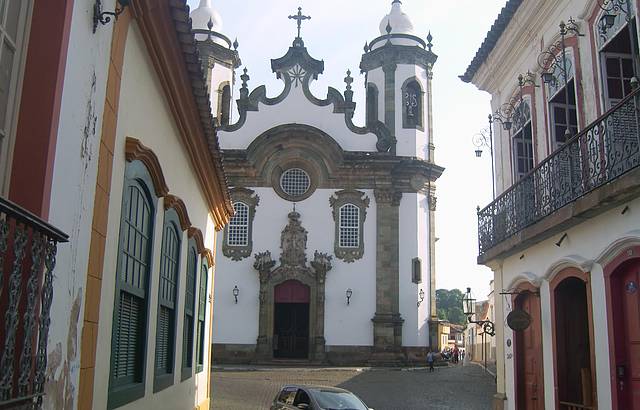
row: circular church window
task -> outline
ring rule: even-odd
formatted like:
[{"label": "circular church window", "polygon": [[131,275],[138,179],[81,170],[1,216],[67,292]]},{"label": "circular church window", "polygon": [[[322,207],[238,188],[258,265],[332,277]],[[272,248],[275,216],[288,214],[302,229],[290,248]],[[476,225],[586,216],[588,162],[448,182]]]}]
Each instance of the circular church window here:
[{"label": "circular church window", "polygon": [[285,194],[293,198],[303,196],[309,190],[311,181],[308,173],[302,169],[298,168],[290,168],[282,173],[280,180],[280,187]]}]

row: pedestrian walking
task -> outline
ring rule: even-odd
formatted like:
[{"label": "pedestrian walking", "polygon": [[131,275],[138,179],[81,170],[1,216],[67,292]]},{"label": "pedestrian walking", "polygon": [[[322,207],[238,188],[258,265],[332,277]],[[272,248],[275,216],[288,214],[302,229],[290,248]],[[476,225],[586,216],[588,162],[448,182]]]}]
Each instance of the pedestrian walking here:
[{"label": "pedestrian walking", "polygon": [[430,349],[428,352],[426,359],[427,359],[427,363],[429,367],[429,372],[433,372],[434,370],[434,354]]}]

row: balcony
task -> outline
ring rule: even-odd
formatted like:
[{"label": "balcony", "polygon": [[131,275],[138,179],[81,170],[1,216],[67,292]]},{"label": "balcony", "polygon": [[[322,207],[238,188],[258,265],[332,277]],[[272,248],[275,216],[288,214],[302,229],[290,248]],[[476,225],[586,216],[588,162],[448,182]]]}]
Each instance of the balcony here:
[{"label": "balcony", "polygon": [[511,254],[572,226],[613,206],[640,194],[639,178],[640,148],[640,89],[636,89],[616,106],[595,121],[553,153],[485,208],[478,211],[479,263],[484,263],[497,256]]},{"label": "balcony", "polygon": [[17,205],[0,197],[0,318],[0,409],[40,409],[42,405],[47,361],[47,347],[51,308],[53,296],[53,273],[56,259],[57,243],[68,242],[68,236]]}]

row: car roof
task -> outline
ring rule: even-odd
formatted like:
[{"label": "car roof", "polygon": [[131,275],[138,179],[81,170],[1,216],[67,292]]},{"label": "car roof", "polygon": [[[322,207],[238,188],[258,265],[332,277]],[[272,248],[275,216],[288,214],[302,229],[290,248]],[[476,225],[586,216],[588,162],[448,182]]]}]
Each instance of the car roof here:
[{"label": "car roof", "polygon": [[331,386],[315,385],[309,385],[289,384],[291,385],[286,385],[281,389],[290,388],[297,388],[306,389],[319,390],[344,393],[349,393],[353,394],[353,393],[347,390],[336,387]]}]

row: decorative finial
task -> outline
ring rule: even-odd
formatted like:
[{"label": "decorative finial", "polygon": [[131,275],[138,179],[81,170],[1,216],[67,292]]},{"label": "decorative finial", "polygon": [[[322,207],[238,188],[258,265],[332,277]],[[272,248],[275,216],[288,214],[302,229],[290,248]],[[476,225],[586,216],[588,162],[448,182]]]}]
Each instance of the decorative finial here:
[{"label": "decorative finial", "polygon": [[433,37],[429,30],[429,32],[427,36],[427,45],[428,51],[432,51],[433,44],[432,43]]},{"label": "decorative finial", "polygon": [[302,7],[298,7],[298,13],[295,15],[291,15],[287,18],[292,19],[297,21],[297,27],[298,33],[297,38],[301,38],[301,25],[302,21],[306,20],[310,20],[312,18],[309,16],[304,16],[302,13]]},{"label": "decorative finial", "polygon": [[390,24],[390,19],[388,19],[387,25],[385,29],[387,33],[388,36],[391,33],[392,29],[391,25]]},{"label": "decorative finial", "polygon": [[250,80],[250,76],[246,73],[248,73],[248,69],[245,67],[243,71],[243,73],[240,77],[242,81],[242,85],[240,91],[240,99],[244,99],[248,98],[249,94],[248,84],[248,80]]},{"label": "decorative finial", "polygon": [[237,50],[239,46],[239,44],[237,38],[236,38],[233,43],[232,46],[233,44],[234,50],[238,51]]},{"label": "decorative finial", "polygon": [[347,70],[346,74],[348,75],[344,78],[344,82],[346,83],[346,89],[344,93],[345,97],[346,102],[352,102],[353,94],[352,88],[351,84],[352,84],[354,80],[351,76],[351,71]]},{"label": "decorative finial", "polygon": [[365,42],[364,48],[364,52],[367,53],[369,51],[369,47],[368,42]]},{"label": "decorative finial", "polygon": [[401,0],[394,0],[392,3],[392,5],[395,4],[402,4]]},{"label": "decorative finial", "polygon": [[211,17],[210,18],[207,24],[207,26],[209,31],[212,31],[213,25],[214,27],[214,24]]}]

